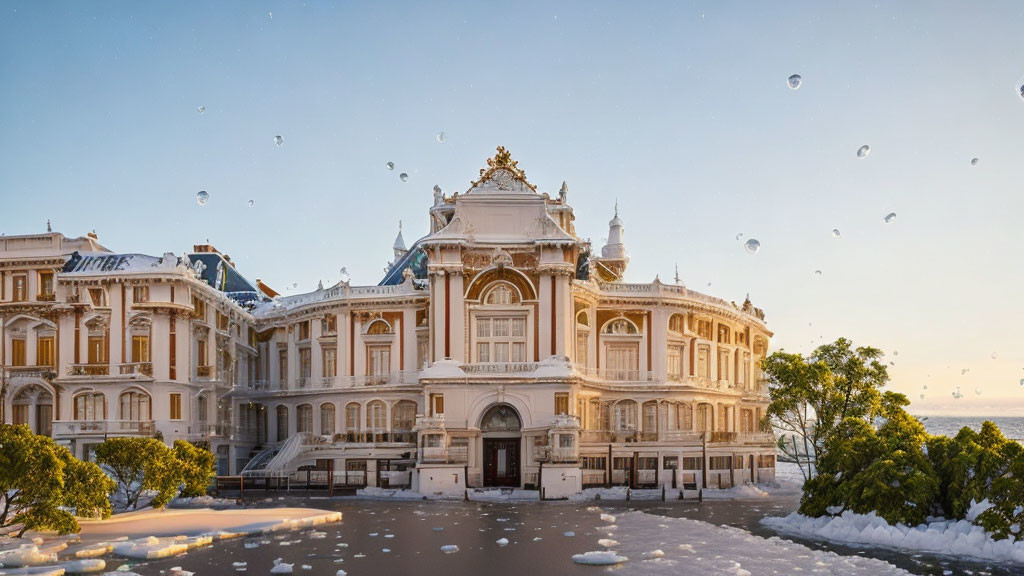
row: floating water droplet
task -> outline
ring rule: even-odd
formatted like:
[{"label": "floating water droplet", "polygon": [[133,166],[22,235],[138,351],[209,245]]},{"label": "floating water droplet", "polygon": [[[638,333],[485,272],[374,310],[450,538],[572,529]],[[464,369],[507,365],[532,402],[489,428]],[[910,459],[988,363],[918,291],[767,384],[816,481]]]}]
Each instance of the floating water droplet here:
[{"label": "floating water droplet", "polygon": [[926,383],[924,386],[923,384],[923,389],[926,390],[928,389],[928,385]]},{"label": "floating water droplet", "polygon": [[841,237],[841,234],[839,229],[833,229],[832,232],[832,237],[837,239]]},{"label": "floating water droplet", "polygon": [[199,114],[203,114],[205,111],[205,106],[199,106],[197,107],[197,111]]},{"label": "floating water droplet", "polygon": [[967,369],[962,369],[961,371],[961,375],[964,375],[967,371]]},{"label": "floating water droplet", "polygon": [[438,185],[434,185],[433,190],[434,193],[437,194],[441,194],[442,192],[442,190],[440,186]]},{"label": "floating water droplet", "polygon": [[273,17],[272,12],[268,12],[268,15],[269,19],[273,19]]},{"label": "floating water droplet", "polygon": [[393,170],[395,166],[394,162],[389,161],[389,162],[386,163],[386,167],[389,171]]},{"label": "floating water droplet", "polygon": [[822,271],[819,269],[818,269],[814,271],[814,275],[818,277],[822,276]]},{"label": "floating water droplet", "polygon": [[992,352],[991,354],[991,358],[994,360],[998,358],[998,356],[997,352]]},{"label": "floating water droplet", "polygon": [[743,236],[743,233],[738,233],[735,238],[738,242]]},{"label": "floating water droplet", "polygon": [[403,172],[404,173],[401,173],[399,177],[402,182],[406,182],[408,179],[408,174]]},{"label": "floating water droplet", "polygon": [[709,282],[707,283],[707,287],[709,287],[713,284],[710,282]]},{"label": "floating water droplet", "polygon": [[756,254],[760,249],[760,242],[755,239],[749,239],[744,243],[744,247],[747,252],[751,254]]},{"label": "floating water droplet", "polygon": [[976,395],[980,395],[982,394],[982,390],[981,387],[975,387],[975,391]]},{"label": "floating water droplet", "polygon": [[898,350],[894,350],[893,353],[894,356],[898,356]]},{"label": "floating water droplet", "polygon": [[889,364],[890,366],[894,366],[896,364],[892,361],[890,361]]},{"label": "floating water droplet", "polygon": [[248,205],[251,209],[254,205],[254,200],[250,199],[248,202]]},{"label": "floating water droplet", "polygon": [[274,137],[274,141],[275,145],[280,146],[283,144],[283,137],[279,135],[275,135]]},{"label": "floating water droplet", "polygon": [[975,157],[976,158],[972,158],[971,162],[970,162],[972,166],[976,166],[979,162],[979,158]]},{"label": "floating water droplet", "polygon": [[887,214],[884,218],[884,222],[887,223],[891,223],[895,221],[896,219],[896,214],[895,212]]},{"label": "floating water droplet", "polygon": [[436,138],[439,143],[444,143],[446,140],[446,136],[445,132],[442,131],[437,133]]},{"label": "floating water droplet", "polygon": [[802,83],[802,78],[799,74],[795,74],[790,76],[787,80],[787,84],[790,89],[795,90],[799,89]]},{"label": "floating water droplet", "polygon": [[924,394],[920,394],[920,399],[922,399],[922,401],[925,397],[925,395]]},{"label": "floating water droplet", "polygon": [[209,194],[205,191],[200,191],[196,196],[197,203],[201,206],[206,205],[209,199]]},{"label": "floating water droplet", "polygon": [[864,145],[858,149],[856,154],[858,158],[863,158],[867,157],[870,153],[870,146]]},{"label": "floating water droplet", "polygon": [[1022,78],[1018,80],[1015,86],[1018,96],[1024,101],[1024,76]]},{"label": "floating water droplet", "polygon": [[1024,379],[1021,379],[1019,383],[1023,388],[1024,386]]}]

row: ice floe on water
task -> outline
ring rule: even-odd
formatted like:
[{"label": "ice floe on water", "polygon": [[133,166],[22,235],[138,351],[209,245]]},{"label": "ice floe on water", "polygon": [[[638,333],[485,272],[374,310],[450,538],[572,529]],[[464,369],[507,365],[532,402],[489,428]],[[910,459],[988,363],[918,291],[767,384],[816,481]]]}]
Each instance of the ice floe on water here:
[{"label": "ice floe on water", "polygon": [[[884,547],[904,551],[923,552],[955,556],[968,556],[984,560],[1024,564],[1024,540],[994,540],[983,528],[965,520],[954,521],[936,520],[912,527],[899,524],[893,526],[873,513],[862,516],[846,510],[841,516],[813,518],[794,513],[784,517],[768,517],[761,520],[762,524],[785,534],[844,543]],[[971,513],[977,513],[985,508],[985,502],[972,506]]]},{"label": "ice floe on water", "polygon": [[580,554],[576,554],[572,556],[572,561],[578,564],[601,566],[620,564],[629,560],[627,557],[619,555],[612,551],[590,551]]},{"label": "ice floe on water", "polygon": [[447,554],[451,554],[455,553],[459,551],[458,545],[443,545],[440,549],[443,553]]},{"label": "ice floe on water", "polygon": [[830,551],[815,550],[777,537],[763,538],[737,528],[713,525],[709,523],[685,518],[670,518],[634,511],[620,514],[616,518],[619,542],[602,539],[598,543],[610,549],[571,557],[575,563],[590,563],[591,559],[604,559],[609,561],[612,556],[624,557],[623,571],[649,575],[673,575],[679,573],[679,565],[694,562],[694,554],[701,559],[701,574],[762,575],[789,575],[797,573],[879,576],[903,575],[907,572],[881,560],[856,556],[842,556]]},{"label": "ice floe on water", "polygon": [[501,538],[496,541],[496,544],[500,546],[504,546],[508,545],[509,541],[507,538]]},{"label": "ice floe on water", "polygon": [[278,558],[273,561],[273,566],[270,571],[271,574],[289,574],[293,572],[294,564],[284,563],[281,558]]}]

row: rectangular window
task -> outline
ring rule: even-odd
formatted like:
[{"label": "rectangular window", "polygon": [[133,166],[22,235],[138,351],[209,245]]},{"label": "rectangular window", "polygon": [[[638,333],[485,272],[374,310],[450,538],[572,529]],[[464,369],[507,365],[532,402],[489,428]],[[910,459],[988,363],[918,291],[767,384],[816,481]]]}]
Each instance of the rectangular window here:
[{"label": "rectangular window", "polygon": [[581,458],[582,463],[581,468],[589,470],[606,470],[606,457],[590,456],[585,456]]},{"label": "rectangular window", "polygon": [[525,318],[512,318],[512,337],[517,338],[525,338],[525,325],[526,323]]},{"label": "rectangular window", "polygon": [[368,375],[373,376],[385,376],[390,374],[391,363],[390,352],[390,346],[370,346],[368,349],[368,360],[367,367]]},{"label": "rectangular window", "polygon": [[510,319],[506,318],[498,318],[494,320],[494,337],[508,337],[510,334]]},{"label": "rectangular window", "polygon": [[729,470],[732,465],[732,456],[714,456],[709,458],[709,469],[714,470]]},{"label": "rectangular window", "polygon": [[327,348],[323,350],[323,374],[327,377],[333,377],[337,375],[337,350],[334,348]]},{"label": "rectangular window", "polygon": [[132,293],[132,299],[134,303],[144,303],[149,302],[149,286],[134,286]]},{"label": "rectangular window", "polygon": [[510,361],[509,350],[509,343],[505,342],[499,342],[494,344],[495,350],[495,354],[494,361],[501,363],[506,363]]},{"label": "rectangular window", "polygon": [[298,340],[308,340],[310,337],[310,322],[306,321],[298,324]]},{"label": "rectangular window", "polygon": [[583,331],[577,332],[576,347],[576,363],[582,366],[588,366],[588,334]]},{"label": "rectangular window", "polygon": [[422,369],[426,367],[428,355],[428,340],[425,338],[421,338],[417,340],[417,368]]},{"label": "rectangular window", "polygon": [[207,340],[203,339],[197,339],[197,366],[202,367],[208,366],[208,345]]},{"label": "rectangular window", "polygon": [[202,395],[197,397],[197,420],[204,423],[207,421],[207,417],[208,403],[207,396]]},{"label": "rectangular window", "polygon": [[554,406],[556,415],[568,414],[569,398],[569,393],[554,393]]},{"label": "rectangular window", "polygon": [[477,361],[483,363],[490,362],[490,358],[489,354],[490,344],[488,343],[477,343]]},{"label": "rectangular window", "polygon": [[288,359],[286,350],[279,350],[279,379],[282,385],[287,385],[288,379]]},{"label": "rectangular window", "polygon": [[181,405],[181,394],[177,393],[172,393],[170,396],[170,403],[169,418],[172,420],[179,420],[182,418]]},{"label": "rectangular window", "polygon": [[477,337],[486,338],[490,337],[490,328],[491,322],[489,318],[481,318],[477,320]]},{"label": "rectangular window", "polygon": [[682,347],[678,346],[669,346],[667,356],[667,372],[670,377],[678,378],[682,376]]},{"label": "rectangular window", "polygon": [[206,319],[206,302],[195,296],[193,296],[193,303],[194,311],[193,313],[196,318],[205,321]]},{"label": "rectangular window", "polygon": [[103,336],[88,336],[88,364],[103,364],[108,363],[106,338]]},{"label": "rectangular window", "polygon": [[37,355],[36,366],[46,366],[50,367],[54,366],[54,337],[37,337]]},{"label": "rectangular window", "polygon": [[27,283],[27,276],[23,274],[19,274],[12,277],[13,283],[13,301],[18,302],[22,302],[27,300],[27,294],[28,290]]},{"label": "rectangular window", "polygon": [[678,469],[678,456],[663,456],[663,470],[674,470]]},{"label": "rectangular window", "polygon": [[608,378],[612,380],[634,380],[638,379],[638,348],[635,344],[625,346],[607,346],[607,368]]},{"label": "rectangular window", "polygon": [[512,343],[512,362],[526,362],[526,343]]},{"label": "rectangular window", "polygon": [[15,405],[12,407],[13,411],[13,425],[29,425],[29,410],[30,406],[22,404],[23,405]]},{"label": "rectangular window", "polygon": [[39,295],[44,298],[48,298],[54,296],[54,273],[51,271],[44,271],[39,273]]},{"label": "rectangular window", "polygon": [[729,352],[725,351],[719,351],[718,378],[718,380],[729,380]]},{"label": "rectangular window", "polygon": [[322,332],[325,334],[335,334],[337,331],[336,323],[337,321],[337,315],[330,314],[325,316],[324,321],[322,325]]},{"label": "rectangular window", "polygon": [[301,376],[308,379],[311,375],[311,348],[303,348],[299,350],[300,356],[300,362]]},{"label": "rectangular window", "polygon": [[431,405],[431,415],[444,415],[444,398],[443,394],[431,394],[430,397]]},{"label": "rectangular window", "polygon": [[149,341],[149,337],[145,335],[132,335],[131,361],[136,363],[143,362],[150,362]]},{"label": "rectangular window", "polygon": [[217,329],[223,332],[229,331],[229,317],[226,315],[218,311],[216,314]]},{"label": "rectangular window", "polygon": [[26,341],[23,339],[12,339],[12,357],[11,361],[13,366],[25,366],[27,361],[26,358]]},{"label": "rectangular window", "polygon": [[697,470],[701,469],[700,458],[698,457],[683,457],[683,470]]},{"label": "rectangular window", "polygon": [[701,346],[698,348],[697,371],[697,377],[710,378],[710,349],[706,346]]},{"label": "rectangular window", "polygon": [[[169,336],[169,379],[176,379],[176,320],[173,318],[170,319]],[[173,286],[172,288],[172,297],[173,295]]]}]

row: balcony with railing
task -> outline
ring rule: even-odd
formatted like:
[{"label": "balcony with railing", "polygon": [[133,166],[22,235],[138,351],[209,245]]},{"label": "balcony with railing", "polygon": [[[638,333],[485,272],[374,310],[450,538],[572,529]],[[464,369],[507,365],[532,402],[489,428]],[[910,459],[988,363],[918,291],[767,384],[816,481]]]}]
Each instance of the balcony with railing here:
[{"label": "balcony with railing", "polygon": [[579,450],[575,447],[552,447],[544,445],[533,446],[533,459],[538,462],[555,463],[572,463],[579,461]]},{"label": "balcony with railing", "polygon": [[135,362],[133,363],[118,364],[118,374],[124,376],[144,376],[151,377],[153,373],[152,370],[152,362]]},{"label": "balcony with railing", "polygon": [[67,376],[106,376],[110,375],[110,365],[106,363],[90,363],[80,364],[72,364],[68,365]]},{"label": "balcony with railing", "polygon": [[418,455],[420,462],[429,463],[446,463],[463,464],[468,463],[468,446],[450,446],[448,447],[420,447]]},{"label": "balcony with railing", "polygon": [[55,437],[62,436],[95,435],[134,436],[152,436],[155,432],[155,426],[152,420],[78,420],[74,421],[53,421],[53,433]]},{"label": "balcony with railing", "polygon": [[461,369],[468,375],[487,374],[523,374],[535,372],[541,363],[535,362],[502,362],[500,363],[479,363],[465,364],[461,365]]},{"label": "balcony with railing", "polygon": [[576,374],[581,377],[592,380],[599,380],[617,382],[651,382],[653,379],[653,372],[630,369],[604,368],[593,368],[574,363],[573,369]]},{"label": "balcony with railing", "polygon": [[47,379],[55,376],[54,368],[47,366],[8,366],[4,368],[8,377],[13,378],[34,378]]}]

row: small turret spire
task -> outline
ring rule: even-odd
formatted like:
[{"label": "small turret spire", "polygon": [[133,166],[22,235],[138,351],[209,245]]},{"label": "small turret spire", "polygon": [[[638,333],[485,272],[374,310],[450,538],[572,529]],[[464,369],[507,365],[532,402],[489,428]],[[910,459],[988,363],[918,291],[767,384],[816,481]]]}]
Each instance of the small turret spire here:
[{"label": "small turret spire", "polygon": [[676,262],[675,266],[675,270],[674,281],[677,285],[681,283],[678,269],[678,265]]},{"label": "small turret spire", "polygon": [[52,232],[51,223],[50,219],[47,219],[47,231],[48,233]]}]

